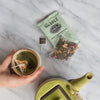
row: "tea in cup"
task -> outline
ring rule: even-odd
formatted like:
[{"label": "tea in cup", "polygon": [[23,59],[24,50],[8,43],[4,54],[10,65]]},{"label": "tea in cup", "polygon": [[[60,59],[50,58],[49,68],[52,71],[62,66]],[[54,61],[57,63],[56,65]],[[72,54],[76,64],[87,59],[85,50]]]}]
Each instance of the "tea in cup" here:
[{"label": "tea in cup", "polygon": [[37,52],[30,49],[22,49],[18,50],[13,56],[12,61],[12,67],[15,73],[19,75],[20,76],[24,76],[29,75],[33,73],[39,68],[41,59],[40,58],[39,54]]}]

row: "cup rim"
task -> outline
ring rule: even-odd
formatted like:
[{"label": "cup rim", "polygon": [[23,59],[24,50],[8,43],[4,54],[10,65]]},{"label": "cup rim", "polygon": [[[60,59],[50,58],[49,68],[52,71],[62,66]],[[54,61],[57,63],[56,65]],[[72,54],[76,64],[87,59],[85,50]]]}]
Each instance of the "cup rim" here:
[{"label": "cup rim", "polygon": [[[38,53],[34,50],[28,49],[21,49],[19,50],[13,55],[11,63],[13,71],[18,75],[21,76],[27,76],[31,75],[37,71],[40,66],[41,61],[40,63],[40,57]],[[14,66],[14,59],[16,55],[24,51],[28,51],[35,55],[36,58],[38,63],[36,68],[35,71],[34,71],[30,74],[24,75],[18,72],[16,68],[12,66]]]}]

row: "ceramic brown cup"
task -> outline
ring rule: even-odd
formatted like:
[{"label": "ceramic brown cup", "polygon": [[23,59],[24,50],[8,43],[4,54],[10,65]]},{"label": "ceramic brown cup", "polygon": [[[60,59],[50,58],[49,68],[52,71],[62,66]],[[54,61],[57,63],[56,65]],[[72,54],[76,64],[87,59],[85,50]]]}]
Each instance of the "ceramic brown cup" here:
[{"label": "ceramic brown cup", "polygon": [[[12,67],[14,71],[14,72],[20,76],[25,76],[29,75],[33,73],[39,68],[41,61],[39,54],[37,52],[30,49],[22,49],[18,50],[13,56],[12,61]],[[27,66],[25,71],[23,74],[21,70],[17,65],[20,65],[15,61],[19,61],[21,64],[21,62],[24,63],[22,62],[26,63],[27,62],[26,66]],[[16,66],[18,67],[15,67]]]}]

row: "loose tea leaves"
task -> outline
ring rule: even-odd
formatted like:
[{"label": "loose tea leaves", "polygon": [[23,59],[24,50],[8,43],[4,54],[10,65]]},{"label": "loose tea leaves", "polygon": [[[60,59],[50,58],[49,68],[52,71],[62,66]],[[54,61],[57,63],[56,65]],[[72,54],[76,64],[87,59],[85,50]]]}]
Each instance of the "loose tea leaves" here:
[{"label": "loose tea leaves", "polygon": [[69,40],[66,41],[62,39],[64,38],[60,38],[56,46],[56,48],[53,54],[52,55],[53,58],[62,60],[66,59],[67,60],[73,55],[75,51],[78,47],[78,45],[76,43],[68,41]]}]

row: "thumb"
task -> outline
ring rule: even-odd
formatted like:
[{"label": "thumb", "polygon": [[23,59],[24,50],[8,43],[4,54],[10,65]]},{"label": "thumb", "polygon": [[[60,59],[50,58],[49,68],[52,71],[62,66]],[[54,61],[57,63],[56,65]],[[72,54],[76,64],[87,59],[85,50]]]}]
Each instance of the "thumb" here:
[{"label": "thumb", "polygon": [[8,65],[11,63],[12,57],[16,51],[16,49],[13,49],[11,53],[5,57],[5,58],[2,63],[2,65],[3,67],[8,68]]}]

